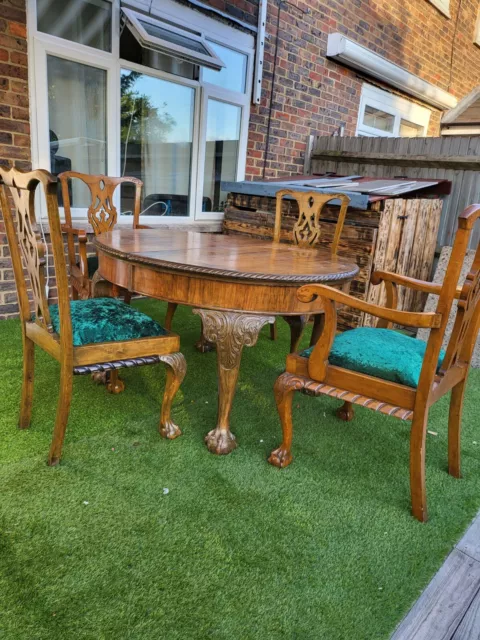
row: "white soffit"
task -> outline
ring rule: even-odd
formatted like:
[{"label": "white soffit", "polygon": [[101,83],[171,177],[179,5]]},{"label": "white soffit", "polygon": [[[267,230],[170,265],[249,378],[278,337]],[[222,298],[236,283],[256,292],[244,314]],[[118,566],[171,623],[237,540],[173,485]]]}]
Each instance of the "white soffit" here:
[{"label": "white soffit", "polygon": [[327,57],[353,68],[366,73],[419,99],[426,103],[443,110],[455,108],[458,101],[455,96],[407,71],[403,68],[389,61],[385,58],[343,36],[340,32],[328,35],[327,52]]}]

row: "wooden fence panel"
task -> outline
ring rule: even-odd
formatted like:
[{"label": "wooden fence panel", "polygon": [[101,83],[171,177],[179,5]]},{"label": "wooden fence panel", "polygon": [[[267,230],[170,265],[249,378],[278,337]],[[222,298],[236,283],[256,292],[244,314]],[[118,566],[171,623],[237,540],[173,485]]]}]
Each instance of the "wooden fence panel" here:
[{"label": "wooden fence panel", "polygon": [[[480,202],[480,136],[444,136],[436,138],[381,138],[359,137],[315,137],[309,145],[311,154],[304,164],[309,167],[311,173],[335,172],[344,175],[359,175],[388,178],[398,177],[446,179],[452,181],[452,190],[450,195],[445,197],[444,201],[437,242],[439,246],[451,245],[456,229],[456,221],[459,214],[468,205]],[[476,248],[480,240],[480,227],[472,233],[471,248]]]}]

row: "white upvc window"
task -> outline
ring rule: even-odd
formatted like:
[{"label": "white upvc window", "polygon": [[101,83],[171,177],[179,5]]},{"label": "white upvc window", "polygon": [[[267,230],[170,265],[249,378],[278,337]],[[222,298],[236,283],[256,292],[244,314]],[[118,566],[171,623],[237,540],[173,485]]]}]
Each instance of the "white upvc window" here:
[{"label": "white upvc window", "polygon": [[450,10],[450,0],[429,0],[429,2],[433,5],[443,14],[447,17],[449,18],[451,17]]},{"label": "white upvc window", "polygon": [[356,135],[366,137],[419,137],[426,136],[431,112],[430,110],[398,96],[364,83],[362,88],[357,126]]},{"label": "white upvc window", "polygon": [[[34,166],[50,169],[55,174],[72,169],[83,173],[134,176],[144,181],[142,209],[147,223],[221,219],[226,194],[221,190],[221,181],[244,180],[254,51],[254,37],[170,0],[130,0],[120,6],[120,0],[28,0],[28,33],[32,64],[29,69],[32,110],[32,155]],[[73,182],[71,195],[74,217],[85,217],[89,195],[81,185]],[[132,210],[133,194],[127,185],[118,195],[116,204],[120,214],[127,222]]]}]

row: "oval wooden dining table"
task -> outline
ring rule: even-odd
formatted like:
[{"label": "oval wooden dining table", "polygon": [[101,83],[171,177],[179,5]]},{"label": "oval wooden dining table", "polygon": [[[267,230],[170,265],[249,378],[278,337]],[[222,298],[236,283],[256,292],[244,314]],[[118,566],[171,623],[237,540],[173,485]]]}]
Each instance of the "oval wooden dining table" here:
[{"label": "oval wooden dining table", "polygon": [[166,301],[194,307],[193,312],[201,317],[205,338],[216,344],[218,375],[218,414],[217,425],[205,438],[208,449],[216,454],[228,454],[237,446],[235,437],[230,430],[230,416],[238,375],[243,347],[255,345],[262,326],[274,322],[276,316],[290,317],[323,312],[321,298],[305,304],[295,295],[300,285],[318,283],[347,287],[358,272],[358,266],[323,249],[307,248],[248,238],[243,236],[146,229],[118,229],[98,236],[94,240],[99,256],[98,276],[131,292]]}]

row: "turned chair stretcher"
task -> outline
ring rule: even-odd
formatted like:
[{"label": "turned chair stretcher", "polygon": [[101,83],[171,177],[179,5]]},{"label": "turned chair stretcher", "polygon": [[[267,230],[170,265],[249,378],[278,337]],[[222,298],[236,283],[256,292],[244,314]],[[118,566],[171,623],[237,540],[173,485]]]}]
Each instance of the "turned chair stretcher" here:
[{"label": "turned chair stretcher", "polygon": [[[105,298],[69,301],[69,288],[57,197],[57,179],[47,171],[39,170],[26,173],[15,169],[5,170],[0,168],[0,203],[5,223],[18,294],[23,344],[23,379],[19,425],[22,429],[30,427],[33,395],[34,361],[35,346],[40,347],[60,363],[60,387],[54,431],[48,459],[50,466],[60,462],[72,395],[73,376],[108,371],[116,371],[121,368],[160,363],[167,365],[167,377],[161,412],[159,430],[163,437],[176,438],[181,432],[171,419],[172,403],[186,372],[185,359],[179,351],[179,337],[167,331],[146,315],[117,299]],[[45,195],[52,245],[56,283],[58,292],[58,305],[49,305],[46,289],[45,258],[46,248],[37,232],[34,206],[36,190],[39,184]],[[30,304],[22,262],[22,257],[27,271],[33,295],[33,309]],[[12,197],[16,211],[16,224],[11,212],[8,195]],[[92,310],[98,315],[94,318],[88,317]]]},{"label": "turned chair stretcher", "polygon": [[[310,395],[326,395],[342,400],[343,404],[337,412],[339,418],[348,421],[354,418],[353,405],[359,405],[404,420],[411,420],[410,457],[410,478],[412,513],[420,521],[427,521],[425,474],[425,448],[429,407],[451,390],[448,432],[448,472],[455,477],[460,477],[460,432],[464,392],[472,356],[480,326],[480,245],[478,246],[472,267],[463,284],[457,285],[474,223],[480,218],[480,205],[472,205],[459,216],[459,225],[446,275],[443,284],[435,284],[388,272],[378,271],[371,276],[372,283],[378,285],[383,282],[386,288],[387,300],[385,307],[362,301],[334,288],[322,285],[309,285],[301,287],[298,292],[299,299],[307,303],[320,296],[325,307],[324,330],[315,345],[306,352],[291,354],[287,357],[286,370],[275,382],[275,397],[283,431],[282,445],[271,453],[269,463],[283,468],[292,462],[291,450],[293,430],[291,410],[295,390]],[[391,342],[400,341],[413,351],[422,353],[418,371],[418,381],[407,384],[389,378],[391,372],[387,371],[385,375],[368,375],[365,363],[352,366],[351,359],[345,358],[351,368],[330,362],[334,350],[338,356],[340,343],[353,344],[362,331],[363,339],[377,340],[385,335],[386,331]],[[412,312],[396,310],[398,285],[439,296],[436,312]],[[377,328],[359,328],[337,336],[336,304],[350,306],[378,318]],[[415,328],[430,328],[430,334],[427,344],[393,331],[394,324]],[[446,351],[441,348],[450,312],[454,299],[458,299],[458,308],[452,333]]]}]

